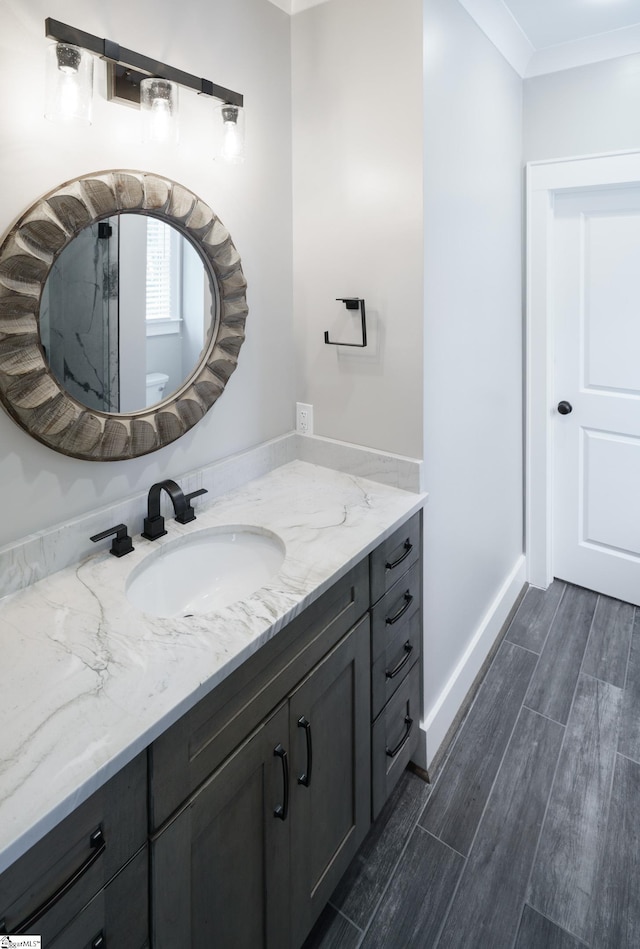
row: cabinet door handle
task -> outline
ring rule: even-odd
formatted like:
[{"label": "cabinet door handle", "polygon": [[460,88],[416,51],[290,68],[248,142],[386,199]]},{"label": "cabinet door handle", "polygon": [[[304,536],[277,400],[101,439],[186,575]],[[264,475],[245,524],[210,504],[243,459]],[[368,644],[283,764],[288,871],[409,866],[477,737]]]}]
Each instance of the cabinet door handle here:
[{"label": "cabinet door handle", "polygon": [[106,949],[107,943],[102,930],[93,940],[91,943],[90,949]]},{"label": "cabinet door handle", "polygon": [[411,605],[414,596],[407,590],[404,595],[404,603],[400,610],[392,617],[387,617],[385,621],[387,625],[394,625],[404,615]]},{"label": "cabinet door handle", "polygon": [[[89,845],[92,852],[61,886],[26,918],[21,923],[11,926],[11,933],[18,935],[22,933],[29,933],[40,918],[57,904],[87,872],[105,851],[106,843],[101,827],[99,827],[89,836]],[[1,919],[0,924],[0,934],[6,934],[6,919]]]},{"label": "cabinet door handle", "polygon": [[408,715],[406,715],[404,721],[407,727],[406,732],[396,747],[393,749],[386,748],[386,754],[393,759],[402,749],[408,740],[412,729],[413,719]]},{"label": "cabinet door handle", "polygon": [[392,562],[386,562],[384,567],[388,570],[393,570],[398,566],[408,557],[411,552],[413,548],[413,545],[408,538],[404,544],[404,553],[396,560]]},{"label": "cabinet door handle", "polygon": [[279,743],[274,750],[274,756],[281,758],[283,779],[283,801],[282,805],[278,805],[274,810],[274,816],[285,822],[288,813],[289,799],[289,775],[288,758],[287,753],[283,746]]},{"label": "cabinet door handle", "polygon": [[312,771],[312,747],[311,726],[309,721],[302,715],[298,720],[298,727],[303,727],[305,731],[307,754],[307,766],[305,771],[302,775],[298,777],[298,785],[310,786]]},{"label": "cabinet door handle", "polygon": [[392,679],[396,677],[409,660],[413,647],[410,641],[408,639],[404,646],[405,655],[395,667],[393,670],[388,670],[384,673],[387,679]]}]

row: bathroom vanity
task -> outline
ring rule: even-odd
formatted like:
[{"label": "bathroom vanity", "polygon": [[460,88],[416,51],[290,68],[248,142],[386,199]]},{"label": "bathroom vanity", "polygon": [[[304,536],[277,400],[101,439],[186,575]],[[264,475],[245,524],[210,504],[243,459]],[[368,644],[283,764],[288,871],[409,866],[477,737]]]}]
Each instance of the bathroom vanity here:
[{"label": "bathroom vanity", "polygon": [[[51,690],[40,700],[40,710],[25,709],[12,737],[2,739],[3,761],[15,760],[3,777],[0,810],[0,917],[9,933],[26,920],[47,946],[247,946],[300,947],[416,748],[421,708],[421,496],[294,461],[221,499],[200,514],[194,526],[169,525],[168,544],[190,531],[226,524],[252,524],[278,535],[286,545],[286,559],[274,580],[249,598],[211,614],[167,619],[138,613],[125,598],[127,582],[149,552],[149,545],[135,536],[136,552],[120,560],[101,554],[5,600],[0,607],[2,639],[18,634],[19,616],[23,619],[22,647],[40,643],[43,661],[63,688],[55,700]],[[45,685],[45,667],[32,671],[34,684]],[[75,679],[75,699],[69,698],[68,681]],[[38,623],[47,608],[48,629]],[[33,637],[25,626],[31,610]]]}]

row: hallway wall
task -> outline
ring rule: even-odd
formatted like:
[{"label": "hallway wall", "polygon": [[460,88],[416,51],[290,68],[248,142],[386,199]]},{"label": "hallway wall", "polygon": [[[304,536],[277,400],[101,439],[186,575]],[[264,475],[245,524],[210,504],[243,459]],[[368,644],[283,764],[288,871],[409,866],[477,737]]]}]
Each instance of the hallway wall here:
[{"label": "hallway wall", "polygon": [[424,0],[425,187],[425,338],[424,361],[425,407],[425,478],[430,497],[425,512],[425,719],[428,758],[434,755],[490,648],[524,580],[523,537],[522,172],[522,81],[463,8],[449,0]]}]

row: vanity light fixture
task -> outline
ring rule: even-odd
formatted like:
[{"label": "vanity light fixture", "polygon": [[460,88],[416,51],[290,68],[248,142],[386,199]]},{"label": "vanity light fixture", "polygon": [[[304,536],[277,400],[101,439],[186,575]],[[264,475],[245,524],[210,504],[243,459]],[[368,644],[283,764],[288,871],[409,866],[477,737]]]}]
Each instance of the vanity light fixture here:
[{"label": "vanity light fixture", "polygon": [[222,124],[222,141],[219,155],[226,161],[233,164],[238,164],[244,162],[244,110],[237,106],[227,103],[219,107]]},{"label": "vanity light fixture", "polygon": [[160,78],[150,77],[140,81],[140,104],[143,121],[143,141],[163,145],[178,142],[178,87],[176,83]]},{"label": "vanity light fixture", "polygon": [[[110,40],[101,38],[48,17],[45,21],[46,36],[57,41],[48,54],[52,60],[47,82],[47,117],[58,118],[66,112],[77,117],[76,102],[88,100],[88,113],[85,105],[85,121],[90,121],[92,89],[93,53],[107,62],[107,96],[109,100],[141,107],[145,117],[145,139],[163,143],[177,139],[177,107],[178,85],[219,100],[222,104],[219,109],[223,126],[222,157],[231,162],[242,161],[244,145],[244,124],[243,95],[123,47]],[[89,69],[88,92],[76,92],[76,77],[84,76],[84,69]]]},{"label": "vanity light fixture", "polygon": [[47,49],[45,116],[51,120],[70,121],[76,120],[90,124],[93,92],[93,72],[94,58],[89,52],[71,44],[61,42]]}]

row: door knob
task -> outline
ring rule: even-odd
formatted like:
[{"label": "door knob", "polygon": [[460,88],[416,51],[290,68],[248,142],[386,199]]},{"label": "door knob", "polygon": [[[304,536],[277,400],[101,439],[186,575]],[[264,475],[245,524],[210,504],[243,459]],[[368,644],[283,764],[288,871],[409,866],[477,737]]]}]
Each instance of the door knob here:
[{"label": "door knob", "polygon": [[563,400],[558,403],[557,410],[561,415],[567,415],[571,413],[573,409],[571,404],[567,401]]}]

